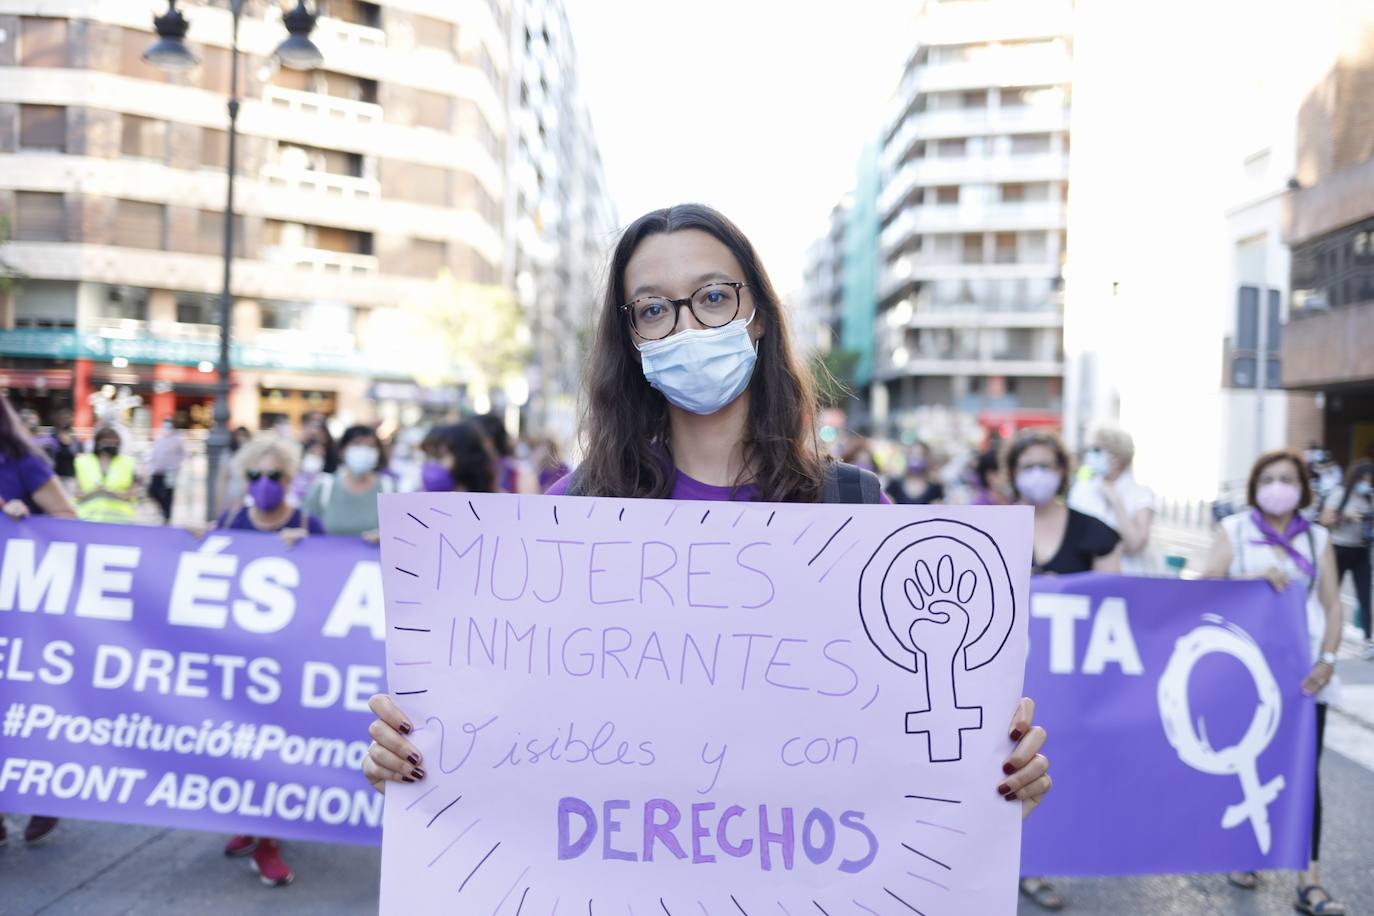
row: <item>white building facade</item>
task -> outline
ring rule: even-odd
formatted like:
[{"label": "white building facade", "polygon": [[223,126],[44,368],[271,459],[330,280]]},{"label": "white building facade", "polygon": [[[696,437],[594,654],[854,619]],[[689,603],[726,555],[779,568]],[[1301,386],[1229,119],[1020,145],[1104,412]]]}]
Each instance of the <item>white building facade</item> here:
[{"label": "white building facade", "polygon": [[1059,424],[1063,376],[1061,281],[1068,186],[1072,3],[1067,0],[981,0],[967,3],[926,0],[915,21],[916,45],[894,97],[881,154],[882,187],[877,204],[882,226],[871,413],[876,434],[970,445],[992,433],[1007,436],[1022,426]]}]

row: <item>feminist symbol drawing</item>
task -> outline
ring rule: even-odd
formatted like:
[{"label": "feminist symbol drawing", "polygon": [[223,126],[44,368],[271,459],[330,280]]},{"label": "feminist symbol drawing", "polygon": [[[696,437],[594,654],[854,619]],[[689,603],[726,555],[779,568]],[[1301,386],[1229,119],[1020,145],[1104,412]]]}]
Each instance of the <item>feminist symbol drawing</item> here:
[{"label": "feminist symbol drawing", "polygon": [[[1261,853],[1268,854],[1272,839],[1268,810],[1286,785],[1282,774],[1262,784],[1258,772],[1258,758],[1274,739],[1281,719],[1282,699],[1279,687],[1258,644],[1243,630],[1210,613],[1202,619],[1209,621],[1180,637],[1158,684],[1157,695],[1161,719],[1167,739],[1184,763],[1200,772],[1239,777],[1243,800],[1226,808],[1220,823],[1225,830],[1250,821]],[[1226,654],[1240,661],[1252,677],[1259,698],[1250,725],[1238,743],[1228,749],[1213,749],[1203,720],[1195,730],[1188,695],[1189,681],[1199,660],[1210,653]]]},{"label": "feminist symbol drawing", "polygon": [[976,705],[961,705],[958,695],[961,676],[991,662],[1005,646],[1015,619],[1015,601],[1008,568],[998,544],[985,532],[966,523],[945,519],[934,519],[905,525],[886,537],[865,565],[859,580],[859,610],[869,642],[891,663],[915,675],[925,689],[926,707],[905,714],[905,732],[927,737],[927,758],[934,763],[963,759],[963,732],[981,729],[984,709]]}]

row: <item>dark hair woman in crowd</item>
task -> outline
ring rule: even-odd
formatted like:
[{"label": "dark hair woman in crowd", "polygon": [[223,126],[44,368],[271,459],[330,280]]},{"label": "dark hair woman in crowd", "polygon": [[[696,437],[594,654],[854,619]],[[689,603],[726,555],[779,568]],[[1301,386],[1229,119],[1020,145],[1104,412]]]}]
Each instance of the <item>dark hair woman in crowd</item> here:
[{"label": "dark hair woman in crowd", "polygon": [[1352,465],[1343,484],[1332,490],[1325,499],[1320,516],[1321,524],[1330,529],[1337,569],[1338,583],[1343,582],[1347,572],[1352,576],[1356,597],[1356,622],[1364,636],[1363,659],[1374,659],[1374,641],[1371,637],[1371,618],[1374,614],[1374,606],[1371,602],[1371,551],[1374,547],[1374,463],[1363,461]]},{"label": "dark hair woman in crowd", "polygon": [[[880,502],[880,483],[871,473],[833,463],[821,449],[815,425],[818,405],[812,377],[791,349],[786,313],[751,243],[728,219],[706,206],[682,205],[647,213],[626,228],[615,249],[588,363],[582,433],[585,457],[580,467],[551,488],[550,495],[796,502]],[[420,753],[405,737],[413,728],[403,711],[386,694],[377,694],[370,704],[377,717],[370,730],[374,740],[363,766],[366,777],[381,791],[387,782],[424,780]],[[1023,699],[1008,730],[1017,747],[997,781],[1002,795],[1031,810],[1050,787],[1046,758],[1038,754],[1045,732],[1031,723],[1033,703]]]},{"label": "dark hair woman in crowd", "polygon": [[[1317,700],[1315,739],[1318,764],[1324,742],[1328,703],[1338,699],[1339,684],[1335,679],[1336,652],[1340,644],[1342,617],[1336,561],[1327,529],[1310,523],[1300,512],[1313,502],[1312,483],[1301,455],[1288,449],[1263,453],[1253,465],[1247,484],[1247,508],[1223,520],[1215,535],[1204,573],[1208,577],[1265,578],[1280,593],[1296,582],[1304,591],[1307,643],[1303,648],[1313,661],[1300,689]],[[1338,916],[1348,911],[1321,886],[1318,871],[1322,823],[1322,796],[1319,772],[1314,797],[1309,869],[1299,876],[1294,906],[1298,911],[1316,916]],[[1230,883],[1246,889],[1258,886],[1258,876],[1253,872],[1232,872]]]},{"label": "dark hair woman in crowd", "polygon": [[[0,396],[0,502],[5,520],[22,520],[34,513],[63,518],[76,518],[76,511],[48,461],[32,438],[7,398]],[[29,819],[24,832],[25,841],[30,844],[40,842],[54,830],[58,822],[58,818],[36,815]],[[3,818],[0,814],[0,846],[7,840]]]},{"label": "dark hair woman in crowd", "polygon": [[426,457],[421,473],[423,489],[432,492],[498,492],[498,454],[485,433],[484,425],[474,419],[432,428],[420,445]]}]

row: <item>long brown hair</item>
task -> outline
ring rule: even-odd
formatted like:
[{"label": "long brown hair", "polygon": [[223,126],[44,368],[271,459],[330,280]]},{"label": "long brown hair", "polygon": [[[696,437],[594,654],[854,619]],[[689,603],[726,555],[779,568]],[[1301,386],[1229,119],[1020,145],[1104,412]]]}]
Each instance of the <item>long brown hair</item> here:
[{"label": "long brown hair", "polygon": [[581,430],[585,457],[577,473],[577,489],[582,495],[663,498],[671,495],[676,472],[663,450],[671,457],[667,400],[645,380],[628,325],[619,308],[627,300],[623,272],[640,243],[649,236],[691,229],[705,231],[727,247],[744,270],[744,278],[766,329],[758,344],[758,358],[748,389],[750,400],[744,443],[744,467],[736,486],[751,482],[758,487],[760,498],[767,501],[815,502],[820,499],[827,469],[816,439],[814,420],[818,407],[814,380],[793,354],[785,311],[751,243],[735,225],[715,210],[701,204],[683,204],[646,213],[625,229],[616,246],[609,267],[605,294],[587,367]]}]

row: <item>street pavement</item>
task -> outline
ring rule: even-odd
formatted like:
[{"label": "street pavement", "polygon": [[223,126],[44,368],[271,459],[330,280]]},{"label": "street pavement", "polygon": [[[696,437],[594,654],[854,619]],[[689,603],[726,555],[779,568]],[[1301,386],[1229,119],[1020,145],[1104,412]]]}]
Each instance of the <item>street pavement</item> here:
[{"label": "street pavement", "polygon": [[[45,844],[28,848],[22,841],[23,818],[8,817],[10,844],[0,850],[0,916],[35,914],[168,914],[360,914],[376,912],[380,855],[377,849],[295,842],[282,846],[298,877],[288,888],[262,886],[245,861],[226,859],[221,853],[224,835],[66,820]],[[1358,644],[1351,638],[1343,647],[1338,668],[1346,687],[1342,709],[1332,711],[1322,768],[1326,823],[1323,842],[1323,880],[1352,913],[1374,915],[1374,662],[1358,659]],[[1257,891],[1233,889],[1222,875],[1178,875],[1099,879],[1055,878],[1056,887],[1069,898],[1069,913],[1108,916],[1207,914],[1270,916],[1293,913],[1294,873],[1266,873]],[[1203,531],[1165,529],[1159,533],[1167,551],[1187,555],[1194,570],[1208,539]],[[1043,912],[1034,904],[1023,899],[1018,913],[1029,916]]]}]

